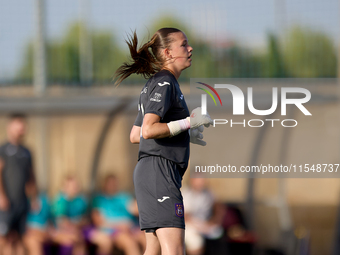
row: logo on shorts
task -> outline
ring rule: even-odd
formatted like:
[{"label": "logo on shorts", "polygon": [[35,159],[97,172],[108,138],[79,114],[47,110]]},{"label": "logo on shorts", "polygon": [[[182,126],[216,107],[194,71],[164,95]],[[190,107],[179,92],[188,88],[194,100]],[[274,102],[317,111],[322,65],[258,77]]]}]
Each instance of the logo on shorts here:
[{"label": "logo on shorts", "polygon": [[175,212],[178,217],[184,217],[184,208],[182,203],[176,203],[175,206]]},{"label": "logo on shorts", "polygon": [[166,199],[170,199],[171,198],[167,196],[163,196],[163,198],[162,199],[158,199],[158,202],[162,202],[161,203],[165,201]]}]

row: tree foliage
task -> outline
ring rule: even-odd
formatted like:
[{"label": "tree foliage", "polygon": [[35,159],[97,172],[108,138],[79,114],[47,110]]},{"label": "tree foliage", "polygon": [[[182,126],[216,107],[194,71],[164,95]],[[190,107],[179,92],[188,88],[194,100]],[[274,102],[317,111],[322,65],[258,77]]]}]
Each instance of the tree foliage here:
[{"label": "tree foliage", "polygon": [[[197,36],[184,23],[172,16],[162,15],[150,24],[148,32],[140,38],[139,46],[148,41],[154,32],[163,27],[175,27],[183,31],[187,36],[190,44],[193,48],[192,67],[182,72],[181,79],[187,81],[191,78],[231,77],[236,78],[249,77],[268,77],[272,78],[291,77],[336,77],[337,65],[336,51],[331,39],[324,33],[300,27],[293,27],[285,36],[282,42],[272,32],[267,35],[267,48],[259,52],[246,48],[237,42],[231,40],[217,47],[212,46],[207,39]],[[79,33],[82,24],[77,23],[70,26],[63,37],[48,41],[47,46],[47,61],[48,79],[50,83],[80,83],[80,66]],[[89,31],[92,42],[93,64],[93,80],[98,83],[111,83],[115,70],[124,62],[129,61],[128,47],[126,45],[122,48],[117,45],[114,35],[109,31]],[[32,81],[33,73],[33,43],[29,42],[26,47],[18,78]],[[142,77],[133,74],[127,81],[131,83],[144,81]]]},{"label": "tree foliage", "polygon": [[[80,57],[79,40],[80,24],[76,23],[71,26],[62,38],[55,40],[48,41],[46,46],[47,50],[47,66],[48,78],[50,82],[72,83],[80,83],[80,65],[79,61]],[[124,58],[120,48],[116,44],[113,36],[110,31],[91,31],[89,36],[91,37],[92,43],[93,65],[93,77],[96,82],[106,82],[111,80],[115,71]],[[33,76],[33,44],[29,43],[26,49],[23,63],[18,76],[23,79],[27,79],[32,80]]]},{"label": "tree foliage", "polygon": [[280,47],[278,39],[274,34],[270,33],[267,37],[268,45],[268,51],[266,59],[266,63],[264,73],[265,76],[271,78],[281,78],[286,76],[285,65],[282,54],[282,51]]},{"label": "tree foliage", "polygon": [[290,75],[294,77],[300,77],[304,78],[308,77],[336,77],[336,69],[337,61],[335,49],[331,40],[327,35],[321,32],[305,28],[299,27],[298,26],[291,29],[286,37],[286,41],[284,49],[284,59]]}]

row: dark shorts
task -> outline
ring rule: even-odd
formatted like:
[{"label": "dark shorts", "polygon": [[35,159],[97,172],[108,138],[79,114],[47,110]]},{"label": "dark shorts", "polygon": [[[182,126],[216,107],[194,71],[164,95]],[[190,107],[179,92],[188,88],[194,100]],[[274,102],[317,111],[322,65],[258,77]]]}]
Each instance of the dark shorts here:
[{"label": "dark shorts", "polygon": [[150,156],[139,159],[134,171],[134,182],[135,190],[139,213],[139,222],[141,230],[154,229],[168,227],[185,228],[184,217],[183,199],[180,191],[182,179],[181,173],[182,171],[176,163],[161,157]]},{"label": "dark shorts", "polygon": [[23,202],[22,205],[16,206],[7,211],[0,211],[0,236],[4,236],[8,234],[9,232],[14,231],[18,233],[19,235],[23,235],[25,233],[26,227],[26,219],[28,212],[29,208],[27,204]]}]

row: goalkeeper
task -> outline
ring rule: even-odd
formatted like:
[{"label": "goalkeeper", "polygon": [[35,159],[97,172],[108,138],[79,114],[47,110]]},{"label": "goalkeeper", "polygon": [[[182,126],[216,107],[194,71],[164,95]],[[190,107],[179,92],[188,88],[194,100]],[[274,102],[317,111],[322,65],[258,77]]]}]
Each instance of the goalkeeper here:
[{"label": "goalkeeper", "polygon": [[184,255],[184,213],[183,200],[180,189],[183,176],[188,166],[189,154],[189,142],[205,145],[202,134],[204,124],[207,128],[213,122],[209,115],[202,115],[200,108],[193,109],[191,116],[177,81],[182,71],[191,66],[192,49],[185,34],[180,30],[173,28],[162,28],[153,35],[150,41],[144,44],[137,50],[137,39],[136,32],[128,43],[133,63],[125,63],[117,70],[116,75],[118,84],[132,73],[142,74],[149,79],[141,91],[138,106],[138,115],[131,131],[130,137],[131,143],[139,143],[139,149],[138,162],[135,168],[133,177],[140,221],[140,228],[146,232],[146,248],[145,255],[156,255],[161,251],[163,255]]}]

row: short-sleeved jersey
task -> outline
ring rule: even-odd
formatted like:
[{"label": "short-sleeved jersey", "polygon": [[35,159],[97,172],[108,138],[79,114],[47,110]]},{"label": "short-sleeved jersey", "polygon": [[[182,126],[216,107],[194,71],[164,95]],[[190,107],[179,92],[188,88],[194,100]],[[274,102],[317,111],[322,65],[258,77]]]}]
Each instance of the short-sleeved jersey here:
[{"label": "short-sleeved jersey", "polygon": [[[143,117],[148,113],[152,113],[158,115],[161,123],[166,123],[186,118],[191,115],[190,114],[184,98],[177,81],[173,74],[167,70],[161,70],[149,79],[143,88],[140,95],[138,107],[138,114],[134,125],[142,127]],[[141,136],[140,138],[139,153],[138,159],[148,156],[159,156],[175,162],[177,164],[185,171],[188,165],[189,155],[189,145],[190,139],[188,131],[185,131],[173,137],[169,137],[158,139],[145,139]]]},{"label": "short-sleeved jersey", "polygon": [[21,145],[14,145],[8,142],[0,147],[0,157],[4,163],[4,167],[1,173],[2,175],[2,183],[6,194],[12,206],[16,206],[28,201],[25,192],[25,186],[28,181],[30,177],[30,173],[32,170],[32,161],[31,154],[27,148]]},{"label": "short-sleeved jersey", "polygon": [[114,222],[112,223],[121,222],[132,222],[133,217],[129,211],[129,207],[133,200],[132,196],[124,192],[120,192],[120,193],[110,196],[104,194],[100,194],[95,197],[93,201],[93,208],[100,212],[107,222]]},{"label": "short-sleeved jersey", "polygon": [[53,215],[57,221],[59,219],[57,218],[65,217],[74,222],[79,222],[85,215],[87,211],[87,202],[86,198],[82,195],[79,195],[71,199],[67,198],[67,197],[64,193],[60,192],[56,197],[53,202],[52,209]]}]

